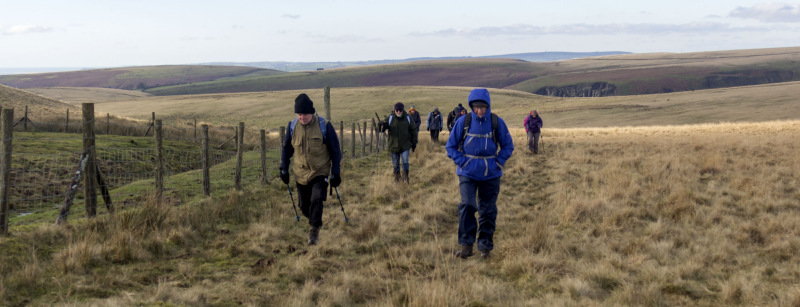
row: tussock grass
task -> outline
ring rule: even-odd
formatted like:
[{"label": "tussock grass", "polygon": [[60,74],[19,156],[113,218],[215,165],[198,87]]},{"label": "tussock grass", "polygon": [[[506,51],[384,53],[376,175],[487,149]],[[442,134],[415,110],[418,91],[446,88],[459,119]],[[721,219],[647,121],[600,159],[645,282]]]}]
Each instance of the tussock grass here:
[{"label": "tussock grass", "polygon": [[512,130],[518,149],[508,162],[502,182],[494,252],[492,259],[458,259],[451,254],[457,247],[457,206],[459,199],[453,163],[445,156],[443,144],[432,144],[426,134],[411,159],[411,183],[394,184],[388,154],[344,161],[344,183],[338,189],[350,222],[345,222],[336,195],[327,197],[319,246],[306,247],[307,219],[296,222],[285,185],[276,180],[266,185],[250,185],[243,191],[180,205],[151,201],[128,211],[87,221],[76,220],[66,227],[44,226],[0,239],[2,249],[19,251],[0,254],[0,294],[5,304],[44,304],[128,306],[146,304],[203,305],[401,305],[416,306],[571,305],[796,305],[800,300],[796,286],[800,272],[796,250],[800,249],[800,196],[796,136],[800,130],[799,122],[731,123],[701,125],[570,129],[546,129],[543,155],[525,154],[523,131]]}]

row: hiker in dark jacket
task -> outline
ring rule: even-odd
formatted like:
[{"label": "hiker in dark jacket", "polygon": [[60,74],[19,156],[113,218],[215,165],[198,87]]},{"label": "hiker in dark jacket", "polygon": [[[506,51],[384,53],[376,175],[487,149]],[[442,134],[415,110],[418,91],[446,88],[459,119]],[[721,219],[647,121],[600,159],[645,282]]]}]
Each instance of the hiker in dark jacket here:
[{"label": "hiker in dark jacket", "polygon": [[[409,162],[408,164],[409,150],[414,152],[417,144],[417,136],[418,132],[416,126],[405,112],[403,102],[397,102],[394,107],[394,114],[389,115],[386,120],[380,123],[381,132],[388,130],[388,137],[387,150],[391,153],[395,182],[405,181],[409,183]],[[401,178],[400,171],[400,163],[402,159],[403,174]]]},{"label": "hiker in dark jacket", "polygon": [[443,126],[443,122],[442,115],[439,111],[438,107],[435,107],[433,112],[429,112],[427,119],[427,129],[430,133],[432,142],[438,142],[439,140],[438,136],[440,131],[441,133]]},{"label": "hiker in dark jacket", "polygon": [[[299,199],[299,206],[303,214],[309,221],[310,229],[308,235],[308,245],[317,245],[320,229],[323,224],[322,219],[324,201],[326,200],[326,190],[329,183],[331,187],[338,187],[341,182],[340,170],[341,156],[340,146],[336,132],[330,122],[326,122],[324,118],[316,115],[313,103],[307,95],[303,93],[296,98],[294,110],[298,117],[288,124],[285,138],[282,142],[282,147],[280,167],[280,178],[288,186],[290,177],[289,172],[290,159],[294,156],[293,171],[295,175],[296,186]],[[297,149],[297,155],[294,154]]]},{"label": "hiker in dark jacket", "polygon": [[467,110],[461,105],[463,104],[458,104],[458,106],[454,108],[454,110],[449,113],[448,116],[447,121],[447,125],[448,131],[452,131],[453,125],[460,115],[462,110]]},{"label": "hiker in dark jacket", "polygon": [[538,154],[538,150],[539,140],[541,133],[541,127],[543,126],[543,122],[541,118],[536,110],[532,110],[529,115],[525,118],[524,122],[524,126],[527,134],[528,139],[527,143],[529,151],[533,152],[534,154]]},{"label": "hiker in dark jacket", "polygon": [[412,121],[415,125],[418,131],[421,124],[421,118],[419,113],[415,108],[413,105],[409,110],[408,115],[411,119]]},{"label": "hiker in dark jacket", "polygon": [[[461,202],[458,207],[459,217],[458,240],[461,250],[455,253],[457,257],[466,258],[473,255],[473,244],[477,241],[478,249],[482,257],[489,258],[494,247],[493,238],[496,224],[497,208],[496,203],[500,188],[500,178],[503,174],[504,166],[513,153],[514,147],[510,133],[504,121],[491,113],[491,102],[488,89],[474,89],[469,93],[468,102],[473,112],[459,118],[455,123],[446,145],[447,155],[456,163],[461,197]],[[474,218],[477,211],[479,219]],[[465,128],[468,120],[469,126]]]}]

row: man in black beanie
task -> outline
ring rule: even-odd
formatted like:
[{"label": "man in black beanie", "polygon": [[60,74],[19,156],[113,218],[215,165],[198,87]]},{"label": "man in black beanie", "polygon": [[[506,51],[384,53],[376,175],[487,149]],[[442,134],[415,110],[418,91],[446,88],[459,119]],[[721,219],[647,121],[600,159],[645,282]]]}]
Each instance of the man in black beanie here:
[{"label": "man in black beanie", "polygon": [[299,205],[304,216],[308,218],[310,227],[308,238],[308,245],[317,245],[319,238],[319,233],[322,223],[323,204],[326,199],[326,190],[329,183],[331,187],[338,187],[341,182],[340,170],[342,157],[338,138],[333,126],[322,117],[316,115],[312,100],[304,92],[295,99],[295,112],[298,116],[288,124],[285,138],[282,142],[282,148],[280,168],[280,177],[283,182],[288,185],[290,177],[289,172],[290,161],[295,152],[295,148],[300,148],[293,164],[293,168],[299,200]]},{"label": "man in black beanie", "polygon": [[[388,143],[387,150],[391,153],[395,182],[405,181],[407,184],[409,181],[409,150],[413,152],[416,149],[418,132],[417,127],[410,118],[404,111],[404,105],[401,101],[394,105],[394,114],[389,115],[384,122],[380,122],[381,132],[388,130]],[[400,161],[402,160],[403,173],[401,178],[400,171]]]}]

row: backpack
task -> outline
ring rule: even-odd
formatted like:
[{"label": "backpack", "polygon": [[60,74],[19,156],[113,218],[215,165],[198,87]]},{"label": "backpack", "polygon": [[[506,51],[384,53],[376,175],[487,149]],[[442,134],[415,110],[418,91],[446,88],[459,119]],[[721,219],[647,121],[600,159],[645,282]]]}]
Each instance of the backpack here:
[{"label": "backpack", "polygon": [[[388,125],[390,125],[394,116],[394,114],[391,114],[388,119]],[[406,117],[410,125],[411,124],[412,124],[410,117],[410,116],[407,115]]]},{"label": "backpack", "polygon": [[525,127],[528,131],[535,129],[536,126],[534,118],[530,115],[528,115],[526,119],[527,119]]},{"label": "backpack", "polygon": [[[470,114],[466,114],[464,120],[463,127],[463,131],[461,139],[459,143],[459,151],[463,152],[463,145],[466,138],[471,125],[472,115]],[[495,113],[491,113],[491,125],[492,127],[491,136],[497,148],[499,148],[499,140],[497,131],[498,123],[498,117]]]},{"label": "backpack", "polygon": [[[319,116],[318,115],[318,120],[320,128],[323,138],[323,144],[327,144],[326,139],[327,122],[326,121],[323,117]],[[298,120],[296,117],[290,124],[288,128],[287,135],[291,135],[295,127]]]}]

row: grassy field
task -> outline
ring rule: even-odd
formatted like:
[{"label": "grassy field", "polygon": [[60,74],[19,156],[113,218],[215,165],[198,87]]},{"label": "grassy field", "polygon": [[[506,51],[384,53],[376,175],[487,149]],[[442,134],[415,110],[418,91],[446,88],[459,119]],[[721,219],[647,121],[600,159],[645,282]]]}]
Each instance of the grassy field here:
[{"label": "grassy field", "polygon": [[[591,98],[561,98],[540,96],[513,90],[491,89],[493,112],[498,113],[513,127],[521,127],[524,117],[533,109],[539,110],[547,128],[673,125],[708,123],[799,119],[800,115],[796,94],[800,89],[800,81],[773,84],[662,94]],[[137,98],[118,97],[95,102],[95,110],[101,114],[108,113],[145,120],[150,118],[153,112],[166,122],[182,125],[195,119],[214,125],[235,125],[243,121],[249,128],[276,131],[293,117],[294,98],[300,93],[306,92],[315,103],[316,111],[324,116],[324,92],[322,88],[309,90],[174,96],[157,96]],[[395,102],[402,101],[408,106],[413,105],[425,116],[437,106],[444,115],[460,103],[465,104],[470,88],[456,87],[371,87],[367,88],[331,88],[331,105],[333,121],[349,123],[374,118],[374,113],[387,114]],[[77,105],[89,98],[68,100]],[[62,97],[67,94],[52,92],[54,96]]]},{"label": "grassy field", "polygon": [[76,219],[67,227],[52,226],[50,221],[38,228],[12,229],[12,236],[0,238],[0,296],[4,305],[71,305],[118,306],[155,305],[200,306],[231,305],[314,305],[331,306],[354,305],[462,306],[577,305],[762,305],[791,306],[800,304],[798,250],[800,246],[800,161],[797,157],[799,120],[674,126],[546,129],[541,155],[525,154],[523,130],[512,131],[517,149],[505,168],[500,197],[495,256],[488,260],[455,258],[451,253],[457,249],[457,178],[441,144],[432,144],[425,135],[411,160],[411,184],[394,185],[388,157],[346,160],[343,166],[344,182],[338,191],[350,222],[346,224],[337,199],[329,197],[323,218],[325,222],[319,246],[305,246],[306,219],[296,223],[286,188],[278,179],[264,186],[254,183],[242,191],[181,204],[148,201],[134,209],[90,220]]}]

